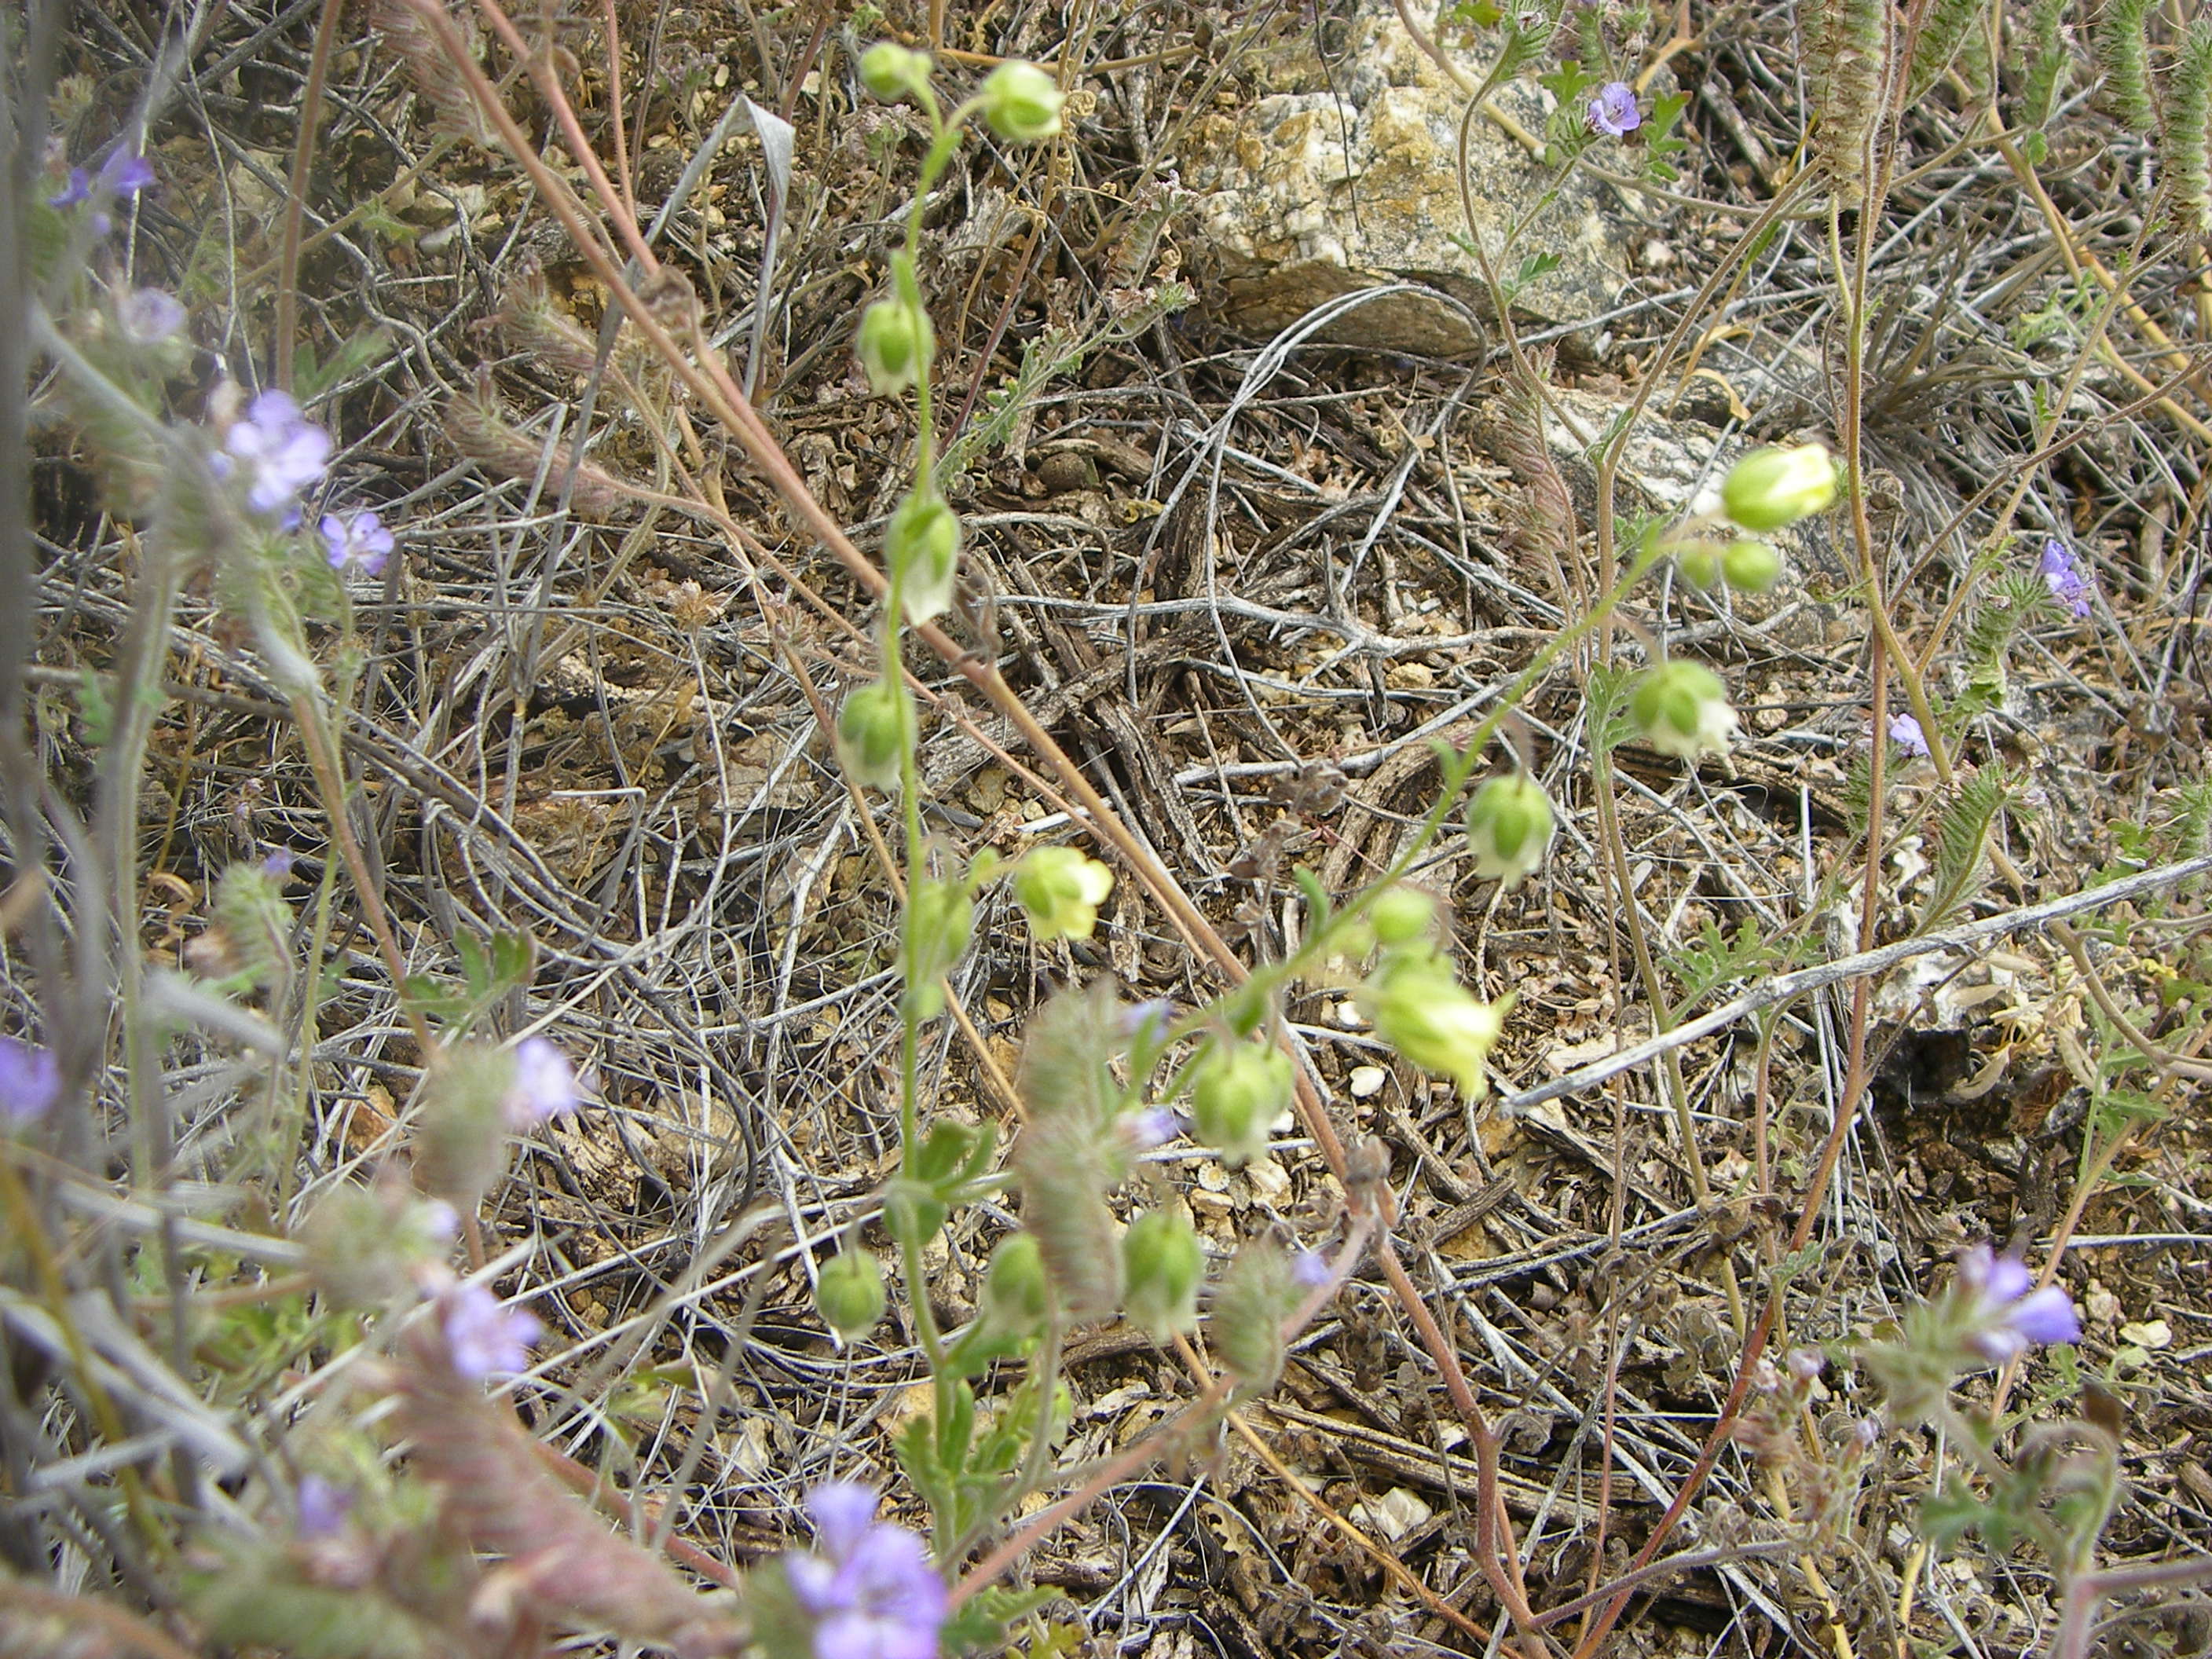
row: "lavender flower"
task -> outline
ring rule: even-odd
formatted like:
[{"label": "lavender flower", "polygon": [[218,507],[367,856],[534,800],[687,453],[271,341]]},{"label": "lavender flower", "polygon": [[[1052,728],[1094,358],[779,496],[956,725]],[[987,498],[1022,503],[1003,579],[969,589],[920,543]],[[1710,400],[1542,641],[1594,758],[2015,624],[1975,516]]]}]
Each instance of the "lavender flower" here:
[{"label": "lavender flower", "polygon": [[579,1100],[577,1081],[570,1061],[550,1041],[538,1035],[523,1039],[514,1052],[514,1079],[502,1102],[507,1126],[520,1133],[576,1109]]},{"label": "lavender flower", "polygon": [[947,1595],[919,1536],[897,1527],[875,1522],[876,1495],[866,1487],[851,1482],[830,1481],[816,1486],[807,1498],[820,1555],[787,1555],[783,1565],[793,1596],[813,1623],[811,1646],[815,1659],[936,1659],[940,1627],[947,1616]]},{"label": "lavender flower", "polygon": [[1620,138],[1641,125],[1643,119],[1633,88],[1624,82],[1613,82],[1605,84],[1587,107],[1591,126],[1614,138]]},{"label": "lavender flower", "polygon": [[143,348],[158,344],[175,336],[187,322],[185,308],[173,296],[159,289],[145,288],[132,291],[118,303],[116,312],[118,324],[125,338],[132,344]]},{"label": "lavender flower", "polygon": [[314,1540],[330,1537],[343,1530],[353,1505],[356,1494],[336,1486],[319,1474],[308,1474],[301,1480],[296,1493],[298,1534],[303,1539]]},{"label": "lavender flower", "polygon": [[234,423],[224,435],[224,453],[213,459],[218,476],[229,476],[237,463],[245,463],[248,503],[255,512],[278,516],[288,528],[298,522],[297,495],[322,477],[332,447],[328,434],[305,419],[296,402],[286,393],[272,390],[258,394],[248,406],[245,417]]},{"label": "lavender flower", "polygon": [[2017,1257],[1997,1255],[1988,1244],[1972,1247],[1960,1261],[1955,1293],[1966,1300],[1969,1325],[1966,1346],[1990,1363],[2002,1364],[2017,1358],[2033,1346],[2078,1341],[2082,1332],[2069,1293],[2056,1285],[2035,1291],[2033,1273]]},{"label": "lavender flower", "polygon": [[1176,1016],[1176,1006],[1170,999],[1157,998],[1125,1007],[1121,1012],[1121,1028],[1123,1035],[1137,1047],[1155,1050],[1164,1043]]},{"label": "lavender flower", "polygon": [[355,566],[371,577],[380,576],[396,544],[392,533],[382,526],[380,516],[374,511],[362,511],[342,519],[335,514],[325,514],[319,527],[326,544],[328,562],[333,569],[342,571]]},{"label": "lavender flower", "polygon": [[1888,735],[1909,757],[1927,757],[1930,753],[1929,743],[1917,719],[1910,714],[1902,713],[1892,717],[1888,724]]},{"label": "lavender flower", "polygon": [[2094,583],[2076,556],[2060,541],[2054,538],[2045,541],[2039,569],[2051,593],[2078,619],[2089,617]]},{"label": "lavender flower", "polygon": [[1310,1248],[1301,1248],[1291,1257],[1291,1277],[1293,1283],[1306,1290],[1318,1289],[1328,1283],[1331,1270],[1328,1259],[1320,1252]]},{"label": "lavender flower", "polygon": [[[142,155],[126,147],[119,147],[111,152],[101,165],[96,180],[82,167],[70,167],[64,190],[47,198],[49,206],[64,210],[92,199],[96,192],[101,201],[130,199],[155,181],[151,164]],[[96,205],[89,221],[95,234],[104,236],[113,228],[108,215]]]},{"label": "lavender flower", "polygon": [[0,1036],[0,1117],[21,1124],[42,1116],[58,1099],[61,1085],[58,1063],[51,1050],[11,1036]]},{"label": "lavender flower", "polygon": [[1164,1108],[1154,1106],[1142,1109],[1122,1118],[1121,1125],[1123,1134],[1135,1151],[1145,1152],[1166,1143],[1180,1133],[1180,1123],[1174,1113]]},{"label": "lavender flower", "polygon": [[526,1310],[501,1304],[491,1290],[482,1285],[456,1285],[441,1297],[440,1320],[453,1370],[465,1379],[481,1380],[496,1374],[512,1374],[524,1370],[529,1363],[528,1347],[544,1332],[542,1323]]}]

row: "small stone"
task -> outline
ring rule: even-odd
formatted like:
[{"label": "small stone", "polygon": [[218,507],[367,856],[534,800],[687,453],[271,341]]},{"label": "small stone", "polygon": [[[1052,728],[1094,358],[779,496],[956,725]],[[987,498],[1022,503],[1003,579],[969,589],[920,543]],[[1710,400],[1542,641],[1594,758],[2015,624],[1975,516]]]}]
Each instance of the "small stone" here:
[{"label": "small stone", "polygon": [[1349,1091],[1355,1099],[1368,1099],[1378,1094],[1385,1085],[1389,1074],[1383,1066],[1367,1065],[1355,1067],[1351,1071],[1348,1080]]}]

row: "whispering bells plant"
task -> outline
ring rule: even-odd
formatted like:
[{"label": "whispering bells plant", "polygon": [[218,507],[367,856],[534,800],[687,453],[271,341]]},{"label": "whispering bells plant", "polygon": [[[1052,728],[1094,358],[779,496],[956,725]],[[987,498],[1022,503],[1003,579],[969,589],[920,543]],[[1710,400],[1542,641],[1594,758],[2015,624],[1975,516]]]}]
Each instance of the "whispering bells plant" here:
[{"label": "whispering bells plant", "polygon": [[[222,1085],[255,1103],[213,1187],[291,1212],[341,872],[349,878],[410,1042],[403,1158],[322,1192],[294,1231],[174,1228],[167,1209],[118,1209],[162,1247],[99,1260],[131,1310],[174,1310],[177,1365],[219,1355],[220,1387],[282,1399],[284,1437],[250,1447],[181,1382],[161,1395],[168,1467],[122,1463],[86,1522],[149,1540],[137,1594],[231,1648],[341,1656],[546,1650],[557,1627],[702,1657],[757,1650],[774,1659],[915,1659],[991,1646],[1050,1594],[1009,1587],[1026,1553],[1116,1481],[1212,1450],[1237,1408],[1279,1384],[1291,1346],[1373,1252],[1465,1421],[1477,1469],[1478,1571],[1531,1653],[1555,1616],[1530,1608],[1498,1480],[1498,1439],[1390,1243],[1388,1157],[1373,1143],[1340,1146],[1288,1009],[1294,990],[1339,987],[1391,1057],[1481,1101],[1516,1003],[1470,990],[1416,869],[1456,827],[1477,877],[1510,890],[1544,869],[1561,817],[1522,754],[1478,778],[1524,698],[1562,662],[1585,651],[1595,765],[1631,738],[1689,763],[1727,755],[1741,725],[1720,674],[1620,612],[1624,597],[1665,568],[1701,590],[1766,591],[1784,574],[1775,535],[1832,507],[1849,481],[1821,444],[1755,448],[1688,513],[1601,539],[1602,586],[1531,658],[1462,747],[1438,744],[1436,799],[1376,881],[1341,898],[1297,871],[1304,927],[1273,960],[1215,959],[1225,988],[1193,1007],[1134,1000],[1108,974],[1059,988],[1023,1033],[1015,1138],[938,1113],[923,1042],[1000,883],[1037,945],[1084,944],[1151,872],[1094,794],[1072,817],[1088,842],[963,857],[927,829],[909,651],[959,604],[964,537],[933,403],[938,337],[921,277],[924,206],[978,121],[1008,145],[1054,140],[1066,113],[1058,83],[1035,64],[1002,62],[948,108],[930,54],[884,41],[857,64],[868,92],[919,109],[928,140],[884,291],[863,311],[854,347],[872,393],[912,402],[913,473],[870,565],[792,473],[710,346],[695,301],[610,191],[601,204],[626,246],[600,246],[575,214],[562,226],[672,383],[738,437],[812,535],[878,593],[875,677],[843,690],[835,748],[856,791],[895,798],[900,838],[898,1163],[878,1195],[895,1263],[889,1279],[855,1213],[813,1273],[816,1311],[840,1343],[904,1316],[928,1398],[896,1432],[899,1467],[927,1509],[927,1535],[883,1518],[877,1489],[830,1478],[805,1492],[812,1542],[738,1573],[639,1505],[617,1533],[593,1509],[611,1486],[530,1433],[501,1392],[570,1386],[531,1370],[556,1304],[502,1299],[482,1215],[527,1138],[592,1107],[574,1033],[514,1030],[537,950],[520,932],[452,939],[457,973],[416,969],[356,836],[339,734],[370,659],[355,610],[370,584],[401,578],[420,529],[332,481],[337,413],[313,378],[216,374],[178,296],[127,280],[109,239],[160,177],[135,148],[52,157],[28,216],[41,414],[70,423],[143,552],[125,633],[111,669],[82,680],[74,713],[97,753],[99,820],[67,846],[73,877],[114,910],[76,937],[130,942],[84,975],[97,1017],[112,977],[139,1179],[163,1180],[196,1084],[166,1066],[162,1037],[191,1028],[232,1059]],[[2027,1431],[1978,1379],[2081,1334],[2066,1293],[1984,1246],[1966,1254],[1953,1284],[1854,1350],[1887,1396],[1820,1463],[1803,1449],[1824,1355],[1752,1363],[1740,1437],[1794,1480],[1809,1536],[1837,1523],[1883,1433],[1933,1427],[1957,1460],[1923,1508],[1931,1540],[2033,1541],[2058,1565],[2076,1652],[2100,1600],[2149,1579],[2097,1573],[2093,1554],[2118,1492],[2114,1445],[2096,1417]],[[290,847],[257,845],[210,878],[210,927],[171,974],[140,953],[139,788],[179,605],[202,592],[298,728],[330,842],[309,902]],[[122,1321],[93,1323],[71,1275],[111,1238],[64,1232],[55,1172],[87,1156],[106,1037],[49,1014],[43,1040],[0,1036],[0,1183],[9,1355],[114,1448],[130,1445],[159,1362]],[[1656,177],[1685,100],[1615,79],[1605,9],[1543,3],[1499,15],[1508,40],[1482,89],[1544,62],[1562,27],[1583,32],[1583,52],[1547,76],[1564,164],[1639,140]],[[1345,1210],[1310,1240],[1279,1225],[1221,1251],[1146,1164],[1179,1137],[1232,1169],[1257,1165],[1291,1123],[1332,1152]],[[2042,538],[2039,555],[1992,550],[2002,580],[1973,619],[1979,673],[1954,711],[1875,712],[1866,735],[1933,768],[2002,677],[2005,641],[2029,615],[2093,620],[2096,580],[2069,543]],[[1066,1346],[1077,1325],[1118,1318],[1182,1358],[1199,1381],[1188,1407],[1096,1462],[1072,1462]],[[506,144],[556,216],[578,204],[507,115],[467,33],[439,8],[407,0],[379,11],[456,142]],[[195,1291],[245,1262],[267,1268],[265,1306],[219,1327],[186,1322]],[[954,1322],[931,1278],[947,1234],[991,1241],[970,1313]],[[517,53],[550,111],[569,116],[550,52]],[[1677,1078],[1683,1166],[1711,1199]],[[1990,783],[1965,842],[1972,867],[2002,794]],[[562,364],[582,375],[607,364],[573,337]],[[340,1356],[303,1382],[291,1369],[308,1353]],[[223,1502],[193,1506],[211,1471]]]}]

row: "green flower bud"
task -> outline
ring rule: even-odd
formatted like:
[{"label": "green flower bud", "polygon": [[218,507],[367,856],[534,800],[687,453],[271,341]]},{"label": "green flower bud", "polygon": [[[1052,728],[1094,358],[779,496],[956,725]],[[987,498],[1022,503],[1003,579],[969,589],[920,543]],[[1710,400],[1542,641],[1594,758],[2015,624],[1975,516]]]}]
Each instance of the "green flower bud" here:
[{"label": "green flower bud", "polygon": [[1486,1057],[1498,1040],[1513,1000],[1510,995],[1485,1005],[1462,986],[1439,953],[1431,951],[1395,957],[1358,993],[1358,1000],[1382,1037],[1408,1061],[1431,1073],[1453,1078],[1468,1100],[1480,1100],[1487,1092]]},{"label": "green flower bud", "polygon": [[1723,508],[1730,520],[1746,530],[1763,532],[1780,529],[1832,503],[1837,493],[1837,469],[1827,448],[1814,443],[1790,449],[1764,447],[1744,455],[1731,469],[1722,485]]},{"label": "green flower bud", "polygon": [[1717,674],[1698,664],[1674,659],[1646,672],[1634,684],[1630,699],[1631,715],[1647,741],[1661,751],[1692,762],[1705,755],[1725,755],[1739,720],[1726,700],[1725,689]]},{"label": "green flower bud", "polygon": [[936,491],[922,485],[911,491],[892,515],[886,534],[885,559],[895,580],[901,581],[902,605],[908,621],[919,626],[950,608],[956,582],[961,537],[957,517]]},{"label": "green flower bud", "polygon": [[301,1231],[307,1267],[318,1289],[338,1306],[353,1310],[373,1309],[403,1296],[412,1299],[417,1267],[442,1259],[452,1245],[459,1223],[452,1206],[439,1200],[423,1200],[399,1182],[386,1178],[374,1188],[343,1185],[318,1202]]},{"label": "green flower bud", "polygon": [[933,70],[933,60],[927,53],[911,50],[889,40],[874,43],[862,55],[858,68],[861,82],[872,94],[887,101],[917,94],[927,84]]},{"label": "green flower bud", "polygon": [[1079,1322],[1104,1317],[1121,1305],[1121,1262],[1114,1218],[1104,1195],[1117,1177],[1116,1162],[1122,1155],[1110,1132],[1078,1111],[1056,1111],[1034,1116],[1015,1146],[1014,1162],[1020,1180],[1024,1231],[1034,1237],[1067,1316]]},{"label": "green flower bud", "polygon": [[1674,558],[1678,570],[1685,581],[1701,590],[1710,590],[1723,579],[1722,558],[1718,550],[1709,542],[1690,540],[1676,544],[1674,550]]},{"label": "green flower bud", "polygon": [[1267,1392],[1279,1380],[1285,1355],[1281,1326],[1296,1305],[1296,1288],[1285,1251],[1271,1239],[1250,1242],[1239,1249],[1215,1291],[1208,1325],[1208,1345],[1237,1381],[1237,1394],[1246,1396]]},{"label": "green flower bud", "polygon": [[828,1326],[842,1339],[854,1340],[872,1331],[883,1316],[886,1304],[886,1291],[880,1267],[874,1255],[863,1249],[845,1249],[819,1269],[815,1297],[817,1310]]},{"label": "green flower bud", "polygon": [[1765,592],[1774,586],[1784,573],[1781,554],[1767,542],[1749,538],[1735,540],[1720,556],[1720,568],[1728,586],[1741,592]]},{"label": "green flower bud", "polygon": [[902,756],[913,738],[915,724],[913,710],[903,685],[886,678],[854,690],[847,696],[838,720],[837,744],[841,763],[860,787],[890,791],[898,787]]},{"label": "green flower bud", "polygon": [[1525,775],[1516,774],[1488,779],[1475,793],[1468,810],[1467,832],[1478,876],[1498,879],[1509,890],[1542,865],[1555,831],[1554,812],[1544,789]]},{"label": "green flower bud", "polygon": [[1203,1279],[1204,1258],[1200,1243],[1188,1218],[1176,1212],[1155,1211],[1139,1215],[1122,1237],[1127,1316],[1156,1343],[1164,1346],[1176,1335],[1194,1329],[1197,1322],[1197,1294]]},{"label": "green flower bud", "polygon": [[956,963],[971,939],[974,917],[973,903],[964,883],[926,879],[913,889],[908,914],[909,958],[906,965],[908,989],[921,1018],[933,1018],[944,1007],[940,977]]},{"label": "green flower bud", "polygon": [[416,1171],[425,1189],[464,1212],[471,1212],[507,1166],[509,1125],[506,1103],[516,1079],[515,1060],[512,1054],[479,1042],[461,1042],[447,1047],[426,1077],[414,1143]]},{"label": "green flower bud", "polygon": [[1001,1239],[992,1253],[981,1298],[979,1317],[993,1337],[1024,1340],[1040,1332],[1051,1310],[1051,1288],[1038,1240],[1027,1232],[1013,1232]]},{"label": "green flower bud", "polygon": [[1013,878],[1015,897],[1030,919],[1033,937],[1041,943],[1059,938],[1089,939],[1095,929],[1097,907],[1111,891],[1115,877],[1106,866],[1070,847],[1043,847],[1030,851],[1016,867]]},{"label": "green flower bud", "polygon": [[1367,909],[1367,920],[1375,940],[1387,946],[1409,943],[1426,934],[1435,921],[1435,899],[1415,887],[1396,884],[1378,895]]},{"label": "green flower bud", "polygon": [[985,118],[994,132],[1012,143],[1036,143],[1056,136],[1061,130],[1060,115],[1064,97],[1052,76],[1035,64],[1012,60],[1001,64],[985,79],[980,91]]},{"label": "green flower bud", "polygon": [[1291,1056],[1262,1038],[1230,1045],[1216,1044],[1201,1062],[1191,1090],[1194,1138],[1216,1148],[1225,1164],[1234,1169],[1265,1152],[1269,1133],[1276,1118],[1289,1107],[1294,1086]]},{"label": "green flower bud", "polygon": [[896,396],[925,377],[933,354],[933,331],[926,310],[892,298],[877,301],[865,309],[856,338],[856,352],[872,389],[878,395]]}]

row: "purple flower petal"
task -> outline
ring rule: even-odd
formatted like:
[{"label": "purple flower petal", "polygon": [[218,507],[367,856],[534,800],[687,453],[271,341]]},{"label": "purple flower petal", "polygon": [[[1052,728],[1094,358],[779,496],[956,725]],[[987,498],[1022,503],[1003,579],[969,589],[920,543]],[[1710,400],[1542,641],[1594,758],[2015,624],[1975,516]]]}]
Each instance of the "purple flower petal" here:
[{"label": "purple flower petal", "polygon": [[807,1496],[806,1505],[822,1552],[832,1560],[842,1563],[854,1556],[872,1526],[878,1504],[878,1496],[872,1489],[854,1481],[831,1480],[817,1485]]},{"label": "purple flower petal", "polygon": [[365,510],[343,519],[335,514],[325,514],[319,527],[326,545],[326,559],[332,568],[343,572],[349,567],[357,568],[372,577],[380,575],[396,544],[393,535],[383,527],[379,514]]},{"label": "purple flower petal", "polygon": [[65,209],[87,200],[90,192],[90,179],[85,169],[81,167],[70,167],[64,190],[46,198],[49,206],[58,209]]},{"label": "purple flower petal", "polygon": [[1123,1119],[1121,1127],[1127,1138],[1138,1152],[1148,1151],[1173,1139],[1180,1133],[1180,1122],[1173,1113],[1161,1107],[1149,1107],[1131,1114]]},{"label": "purple flower petal", "polygon": [[21,1124],[44,1115],[58,1099],[61,1086],[58,1061],[50,1050],[11,1036],[0,1036],[0,1116]]},{"label": "purple flower petal", "polygon": [[1909,756],[1925,757],[1930,754],[1929,747],[1923,729],[1915,717],[1910,714],[1900,714],[1893,717],[1888,723],[1888,736]]},{"label": "purple flower petal", "polygon": [[2043,1345],[2076,1342],[2082,1336],[2078,1317],[2068,1291],[2055,1285],[2035,1291],[2021,1298],[2009,1311],[2008,1323],[2029,1343]]},{"label": "purple flower petal", "polygon": [[352,1508],[355,1495],[314,1474],[303,1476],[297,1491],[298,1532],[303,1540],[331,1536],[342,1529]]},{"label": "purple flower petal", "polygon": [[520,1371],[528,1367],[528,1346],[544,1332],[541,1322],[525,1310],[501,1304],[492,1291],[481,1284],[459,1286],[445,1296],[441,1321],[453,1370],[471,1381]]},{"label": "purple flower petal", "polygon": [[99,179],[102,185],[111,195],[119,198],[127,198],[152,185],[156,179],[151,163],[143,155],[127,149],[118,149],[102,164]]},{"label": "purple flower petal", "polygon": [[2055,538],[2045,542],[2038,568],[2051,594],[2078,619],[2090,616],[2094,584],[2075,554],[2062,542]]},{"label": "purple flower petal", "polygon": [[1643,119],[1633,88],[1622,81],[1607,83],[1587,106],[1591,126],[1617,139],[1640,126]]},{"label": "purple flower petal", "polygon": [[1317,1289],[1328,1282],[1331,1267],[1326,1257],[1313,1249],[1301,1249],[1293,1255],[1291,1261],[1291,1276],[1294,1283],[1307,1290]]},{"label": "purple flower petal", "polygon": [[504,1114],[510,1128],[524,1133],[556,1117],[575,1111],[579,1100],[574,1072],[567,1057],[550,1041],[539,1035],[525,1038],[514,1049],[515,1079],[504,1098]]}]

